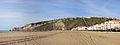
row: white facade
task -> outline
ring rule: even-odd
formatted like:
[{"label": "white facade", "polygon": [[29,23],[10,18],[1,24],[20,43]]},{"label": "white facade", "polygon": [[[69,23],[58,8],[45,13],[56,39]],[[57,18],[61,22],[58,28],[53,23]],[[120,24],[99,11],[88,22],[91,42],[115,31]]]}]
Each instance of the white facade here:
[{"label": "white facade", "polygon": [[87,30],[85,29],[90,30],[101,30],[114,29],[119,28],[120,30],[120,20],[110,20],[112,21],[103,22],[105,23],[98,24],[88,27],[80,27],[74,28],[71,30]]}]

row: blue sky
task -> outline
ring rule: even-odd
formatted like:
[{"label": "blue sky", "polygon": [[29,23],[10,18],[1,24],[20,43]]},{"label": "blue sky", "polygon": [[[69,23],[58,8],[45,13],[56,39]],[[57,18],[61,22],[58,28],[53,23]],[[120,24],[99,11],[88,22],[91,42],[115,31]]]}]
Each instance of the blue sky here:
[{"label": "blue sky", "polygon": [[40,21],[53,19],[60,18],[70,17],[83,16],[100,16],[109,17],[120,18],[119,13],[120,15],[119,11],[120,13],[120,8],[119,3],[120,5],[120,0],[0,0],[0,22],[1,20],[0,25],[0,30],[8,30],[14,27],[18,26],[22,26],[26,24],[33,23],[31,22],[36,22]]}]

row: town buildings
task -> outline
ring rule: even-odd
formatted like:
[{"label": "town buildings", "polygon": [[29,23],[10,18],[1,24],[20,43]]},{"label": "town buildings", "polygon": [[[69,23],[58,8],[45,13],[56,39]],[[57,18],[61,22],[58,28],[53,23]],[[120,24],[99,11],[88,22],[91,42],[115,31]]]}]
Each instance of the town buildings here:
[{"label": "town buildings", "polygon": [[86,27],[85,26],[81,27],[77,27],[72,29],[72,31],[75,30],[105,30],[114,29],[119,30],[120,28],[120,20],[110,20],[112,21],[103,22],[105,23],[97,24],[92,26]]}]

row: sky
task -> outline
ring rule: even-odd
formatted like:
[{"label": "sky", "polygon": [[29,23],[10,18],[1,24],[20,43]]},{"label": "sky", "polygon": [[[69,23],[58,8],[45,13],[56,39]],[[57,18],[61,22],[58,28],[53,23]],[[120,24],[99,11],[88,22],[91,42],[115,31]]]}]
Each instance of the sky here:
[{"label": "sky", "polygon": [[101,16],[105,17],[120,18],[119,11],[120,13],[120,8],[119,3],[120,5],[120,0],[0,0],[0,30],[8,30],[14,28],[12,27],[17,27],[22,26],[26,24],[37,22],[47,20],[62,18],[71,17],[86,16]]}]

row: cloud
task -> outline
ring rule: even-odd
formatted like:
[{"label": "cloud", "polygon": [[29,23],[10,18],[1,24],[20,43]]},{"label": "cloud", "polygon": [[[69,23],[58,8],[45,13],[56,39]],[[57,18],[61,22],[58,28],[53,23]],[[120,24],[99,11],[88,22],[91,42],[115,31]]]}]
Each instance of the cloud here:
[{"label": "cloud", "polygon": [[119,15],[117,13],[113,12],[105,7],[106,6],[108,6],[106,5],[110,2],[109,1],[105,3],[108,3],[102,6],[100,6],[93,3],[95,2],[88,0],[81,0],[84,4],[86,6],[86,10],[89,10],[89,12],[99,14],[97,15],[106,16],[111,16],[111,17],[115,15]]}]

